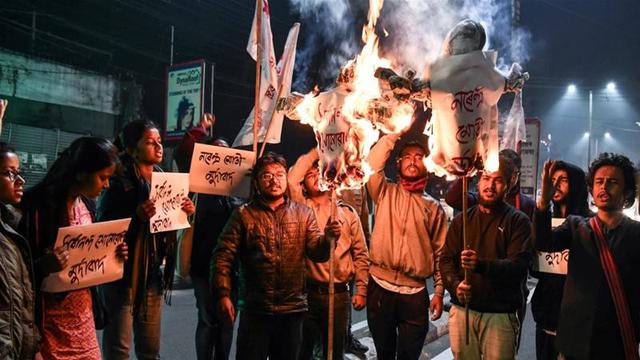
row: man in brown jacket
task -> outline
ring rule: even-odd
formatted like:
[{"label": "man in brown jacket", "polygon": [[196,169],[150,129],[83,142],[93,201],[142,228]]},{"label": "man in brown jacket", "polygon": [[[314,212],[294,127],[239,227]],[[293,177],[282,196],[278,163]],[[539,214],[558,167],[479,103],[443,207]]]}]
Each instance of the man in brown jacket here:
[{"label": "man in brown jacket", "polygon": [[212,258],[212,288],[218,301],[218,310],[222,319],[233,321],[236,312],[230,299],[232,266],[235,259],[239,258],[241,270],[240,305],[241,310],[238,334],[236,358],[242,360],[282,359],[287,360],[297,360],[301,344],[303,314],[308,310],[305,288],[305,258],[320,262],[328,261],[330,237],[339,238],[341,231],[339,222],[330,220],[325,228],[325,235],[319,230],[313,211],[307,206],[290,200],[285,194],[287,187],[287,166],[283,157],[273,153],[269,153],[257,160],[253,170],[254,199],[234,211],[221,234]]},{"label": "man in brown jacket", "polygon": [[[407,143],[402,148],[396,163],[399,173],[398,184],[387,181],[382,170],[398,138],[398,135],[387,135],[379,140],[370,153],[368,161],[374,172],[366,186],[375,205],[375,223],[370,243],[370,280],[368,284],[367,309],[368,322],[379,359],[419,359],[428,330],[430,309],[433,321],[441,316],[444,289],[439,269],[439,261],[447,230],[446,215],[439,202],[424,193],[427,177],[427,172],[423,161],[426,153],[424,146],[416,142]],[[426,279],[434,276],[435,294],[430,304],[426,286]]]},{"label": "man in brown jacket", "polygon": [[[335,290],[333,357],[342,360],[345,346],[345,338],[351,302],[355,310],[362,310],[366,304],[366,291],[368,276],[368,255],[362,226],[356,210],[342,201],[338,201],[337,218],[341,225],[341,235],[337,242],[334,252],[335,275],[334,286]],[[303,328],[303,345],[300,359],[312,359],[317,332],[322,334],[324,356],[327,357],[328,308],[329,296],[328,291],[329,279],[329,262],[316,263],[307,258],[307,283],[309,311],[306,315]],[[288,179],[291,199],[307,205],[312,208],[321,227],[329,220],[332,208],[330,192],[319,190],[318,152],[314,149],[299,157],[295,165],[290,168]],[[349,282],[355,277],[355,295],[350,302]]]}]

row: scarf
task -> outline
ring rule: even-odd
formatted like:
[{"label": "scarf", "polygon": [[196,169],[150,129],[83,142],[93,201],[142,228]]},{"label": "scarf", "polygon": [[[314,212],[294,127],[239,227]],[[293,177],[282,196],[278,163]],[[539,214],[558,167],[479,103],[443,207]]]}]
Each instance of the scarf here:
[{"label": "scarf", "polygon": [[420,179],[411,181],[412,180],[407,180],[402,177],[399,177],[399,183],[402,187],[404,189],[410,192],[423,192],[426,186],[427,182],[427,177],[424,177]]}]

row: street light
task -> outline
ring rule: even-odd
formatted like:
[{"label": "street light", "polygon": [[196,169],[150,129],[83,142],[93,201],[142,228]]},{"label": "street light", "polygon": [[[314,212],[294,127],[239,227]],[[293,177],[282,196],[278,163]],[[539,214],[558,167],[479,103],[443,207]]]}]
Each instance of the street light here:
[{"label": "street light", "polygon": [[[588,131],[583,135],[588,138],[587,168],[591,162],[591,157],[593,126],[593,90],[589,89],[588,126]],[[611,93],[615,92],[616,88],[616,84],[613,82],[609,82],[606,86],[607,92]],[[567,88],[567,92],[571,94],[576,92],[577,88],[574,84],[570,84]],[[605,137],[610,137],[610,133],[606,132]],[[640,126],[640,122],[637,122],[638,126]]]}]

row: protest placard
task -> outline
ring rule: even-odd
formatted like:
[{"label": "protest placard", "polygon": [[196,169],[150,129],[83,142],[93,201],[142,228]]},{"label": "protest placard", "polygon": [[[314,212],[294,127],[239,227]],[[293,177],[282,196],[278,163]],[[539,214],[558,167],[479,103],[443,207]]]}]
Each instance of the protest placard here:
[{"label": "protest placard", "polygon": [[150,199],[155,203],[156,213],[150,220],[150,229],[151,233],[163,232],[187,228],[190,227],[186,214],[182,209],[182,201],[188,195],[189,181],[189,174],[185,173],[174,173],[152,172]]},{"label": "protest placard", "polygon": [[123,219],[78,226],[62,227],[58,231],[55,247],[63,247],[68,251],[69,255],[68,265],[62,271],[50,274],[44,278],[41,287],[42,291],[49,292],[59,292],[79,289],[97,285],[121,279],[123,275],[123,262],[116,258],[115,250],[118,245],[123,242],[130,222],[131,218]]},{"label": "protest placard", "polygon": [[192,159],[190,173],[190,191],[199,193],[221,195],[227,195],[248,198],[250,193],[251,179],[251,169],[254,163],[255,154],[253,152],[223,147],[214,146],[202,144],[195,144]]},{"label": "protest placard", "polygon": [[[541,272],[546,273],[565,275],[567,274],[569,257],[569,249],[566,249],[560,252],[537,252],[537,270]],[[555,228],[561,225],[567,219],[561,218],[552,218],[552,228]]]}]

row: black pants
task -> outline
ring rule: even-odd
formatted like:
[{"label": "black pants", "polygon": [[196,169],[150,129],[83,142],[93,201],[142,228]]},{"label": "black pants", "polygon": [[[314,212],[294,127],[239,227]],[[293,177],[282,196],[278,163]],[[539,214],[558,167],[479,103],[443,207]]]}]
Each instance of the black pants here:
[{"label": "black pants", "polygon": [[367,315],[369,328],[372,334],[377,353],[378,359],[383,360],[417,360],[420,356],[428,332],[429,322],[428,318],[429,308],[429,300],[426,288],[415,294],[407,295],[391,292],[379,286],[374,279],[370,278],[368,286],[367,299]]},{"label": "black pants", "polygon": [[536,329],[536,360],[557,360],[558,356],[558,352],[555,346],[555,342],[556,336],[545,333],[541,328],[537,326]]},{"label": "black pants", "polygon": [[[302,349],[300,357],[301,360],[308,360],[313,359],[313,350],[318,340],[322,339],[323,358],[327,358],[328,312],[329,295],[324,292],[309,288],[308,295],[309,311],[305,314],[305,318],[303,326],[303,336]],[[334,359],[343,359],[344,351],[344,347],[348,314],[350,310],[350,298],[348,290],[334,294],[333,356]]]},{"label": "black pants", "polygon": [[300,351],[302,339],[302,326],[304,317],[304,313],[298,313],[269,315],[248,313],[241,310],[238,334],[236,354],[237,360],[263,360],[268,358],[271,360],[297,360]]}]

